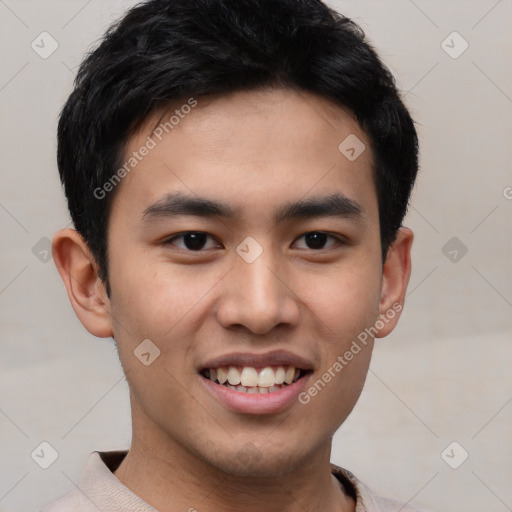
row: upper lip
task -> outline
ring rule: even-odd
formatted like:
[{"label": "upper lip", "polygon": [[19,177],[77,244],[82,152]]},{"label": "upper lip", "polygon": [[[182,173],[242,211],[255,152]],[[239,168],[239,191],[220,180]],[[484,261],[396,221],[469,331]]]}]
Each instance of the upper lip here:
[{"label": "upper lip", "polygon": [[235,352],[223,355],[210,359],[200,366],[200,371],[206,369],[231,366],[246,367],[253,367],[257,368],[271,366],[291,366],[303,370],[313,370],[313,365],[305,358],[284,350],[277,350],[260,354],[244,352]]}]

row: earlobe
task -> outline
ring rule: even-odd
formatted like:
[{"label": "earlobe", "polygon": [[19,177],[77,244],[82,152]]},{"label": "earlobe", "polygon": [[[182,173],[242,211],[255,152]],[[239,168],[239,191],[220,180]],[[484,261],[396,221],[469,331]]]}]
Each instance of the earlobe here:
[{"label": "earlobe", "polygon": [[98,277],[97,265],[87,245],[78,232],[74,229],[66,228],[56,233],[53,240],[52,250],[54,262],[65,285],[69,299],[76,314],[83,325],[92,334],[99,337],[113,337],[112,323],[110,313],[110,303],[104,285]]},{"label": "earlobe", "polygon": [[412,230],[405,227],[401,227],[394,242],[389,249],[387,255],[383,268],[383,272],[381,290],[381,299],[379,307],[379,313],[383,326],[375,337],[385,337],[394,329],[397,323],[404,304],[407,287],[411,272],[411,249],[414,236]]}]

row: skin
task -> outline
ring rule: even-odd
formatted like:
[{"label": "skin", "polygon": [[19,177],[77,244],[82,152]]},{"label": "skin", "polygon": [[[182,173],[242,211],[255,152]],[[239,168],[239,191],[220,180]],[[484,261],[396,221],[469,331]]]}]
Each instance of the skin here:
[{"label": "skin", "polygon": [[[276,414],[250,415],[231,411],[205,391],[197,367],[210,358],[233,352],[263,353],[280,348],[305,357],[313,365],[312,383],[320,377],[364,330],[404,299],[411,269],[410,256],[413,233],[407,228],[401,228],[382,265],[377,198],[371,168],[371,143],[348,111],[316,95],[284,89],[266,89],[198,100],[198,104],[119,184],[113,201],[108,230],[110,299],[97,275],[97,265],[82,238],[72,229],[61,230],[54,238],[53,255],[75,311],[85,328],[97,337],[114,337],[130,389],[133,435],[130,451],[114,475],[145,501],[161,511],[189,510],[228,511],[354,510],[355,503],[329,471],[332,436],[354,407],[366,378],[373,345],[371,341],[306,406],[298,402]],[[171,192],[225,201],[238,212],[232,219],[183,216],[143,219],[144,210]],[[339,216],[291,219],[275,224],[273,214],[283,203],[336,194],[342,194],[361,205],[362,215],[357,218]],[[149,118],[127,143],[126,157],[142,146],[157,124],[162,112]],[[162,241],[185,231],[200,231],[210,234],[202,251],[190,251],[182,238],[166,244]],[[355,161],[349,161],[337,148],[349,134],[355,134],[367,148]],[[160,348],[160,357],[146,367],[134,355],[134,349],[146,338]],[[235,250],[248,235],[254,238],[264,251],[253,263],[246,263]],[[343,239],[343,244],[327,236],[324,248],[309,248],[304,234],[323,231]],[[377,337],[384,337],[395,328],[399,313],[378,331]]]}]

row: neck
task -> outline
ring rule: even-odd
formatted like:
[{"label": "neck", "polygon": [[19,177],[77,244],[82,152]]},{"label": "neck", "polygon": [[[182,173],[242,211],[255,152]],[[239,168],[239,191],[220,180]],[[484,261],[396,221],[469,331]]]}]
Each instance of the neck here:
[{"label": "neck", "polygon": [[134,422],[132,442],[129,452],[114,474],[129,489],[160,512],[195,511],[224,512],[242,509],[246,512],[299,512],[320,510],[324,512],[354,512],[355,502],[331,473],[330,460],[331,441],[313,456],[284,474],[261,477],[242,476],[229,474],[194,455],[154,427]]}]

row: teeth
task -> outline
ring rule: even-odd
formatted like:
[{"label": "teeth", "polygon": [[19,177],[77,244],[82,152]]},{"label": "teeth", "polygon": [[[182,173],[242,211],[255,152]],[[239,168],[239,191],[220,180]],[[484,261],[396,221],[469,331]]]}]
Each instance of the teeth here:
[{"label": "teeth", "polygon": [[284,382],[285,380],[286,384],[290,384],[289,385],[293,382],[293,380],[295,373],[295,369],[294,367],[290,367],[286,370]]},{"label": "teeth", "polygon": [[267,367],[260,371],[259,375],[258,386],[264,388],[268,388],[274,385],[275,383],[275,378],[273,369],[271,367]]},{"label": "teeth", "polygon": [[287,367],[280,366],[276,367],[266,367],[258,371],[253,367],[242,367],[230,366],[228,367],[210,368],[204,373],[212,381],[217,382],[239,392],[243,392],[252,394],[257,393],[271,393],[282,389],[284,386],[289,385],[298,380],[301,372],[293,366]]},{"label": "teeth", "polygon": [[[224,384],[227,381],[228,377],[226,369],[221,367],[217,369],[217,380],[218,380],[220,384]],[[210,368],[210,379],[211,377],[211,372],[212,370]]]},{"label": "teeth", "polygon": [[227,377],[229,384],[235,386],[239,385],[241,381],[240,374],[239,370],[236,367],[230,366],[228,370]]},{"label": "teeth", "polygon": [[[233,386],[226,383],[225,386],[232,390],[240,392],[242,392],[250,394],[265,394],[270,393],[269,388],[249,387],[247,388],[243,386]],[[281,389],[281,387],[280,387],[276,389]]]},{"label": "teeth", "polygon": [[280,385],[284,383],[285,377],[285,372],[284,368],[280,366],[280,367],[277,368],[275,374],[275,383],[276,385]]},{"label": "teeth", "polygon": [[241,376],[241,382],[243,386],[252,387],[257,386],[258,384],[259,379],[257,371],[253,368],[249,367],[244,367]]}]

